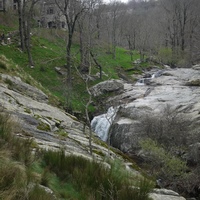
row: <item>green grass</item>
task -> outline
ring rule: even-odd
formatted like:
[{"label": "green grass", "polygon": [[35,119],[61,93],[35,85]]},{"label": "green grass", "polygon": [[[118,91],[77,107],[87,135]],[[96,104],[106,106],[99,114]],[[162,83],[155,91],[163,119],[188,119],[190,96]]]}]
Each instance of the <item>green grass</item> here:
[{"label": "green grass", "polygon": [[20,129],[7,113],[6,115],[1,109],[0,118],[0,199],[17,199],[22,200],[25,195],[29,199],[54,199],[53,195],[47,192],[40,186],[42,185],[51,189],[56,197],[60,199],[85,200],[91,199],[96,200],[107,199],[126,200],[127,198],[137,200],[149,200],[148,194],[153,187],[152,182],[148,180],[139,178],[130,172],[126,171],[121,162],[117,160],[108,162],[111,166],[109,167],[101,162],[94,160],[89,160],[85,158],[72,155],[65,155],[64,150],[54,151],[49,150],[47,151],[37,149],[33,155],[33,141],[29,139],[24,139],[16,137],[13,133],[19,131]]},{"label": "green grass", "polygon": [[[66,32],[60,30],[48,29],[42,29],[36,28],[32,30],[33,34],[32,39],[32,46],[31,50],[33,59],[36,66],[32,69],[28,67],[28,63],[27,54],[20,51],[17,43],[12,43],[14,44],[4,46],[0,45],[0,52],[4,55],[10,60],[24,70],[28,74],[29,74],[51,93],[58,98],[62,105],[66,107],[70,105],[72,110],[84,112],[85,106],[88,99],[88,95],[85,89],[85,84],[84,82],[77,73],[75,67],[78,67],[80,60],[79,46],[78,43],[74,43],[72,47],[72,56],[73,64],[72,68],[73,84],[73,90],[69,92],[71,96],[67,95],[65,77],[61,76],[55,71],[55,67],[63,67],[66,63]],[[103,80],[111,79],[112,78],[118,78],[119,73],[125,74],[127,75],[131,75],[131,72],[125,73],[125,70],[133,67],[132,61],[128,51],[122,48],[116,48],[116,57],[115,61],[112,57],[112,55],[106,52],[106,48],[103,47],[98,49],[94,49],[97,60],[102,67],[102,69],[108,76],[103,76]],[[92,68],[92,75],[96,74],[99,70],[94,65]],[[133,59],[138,59],[140,55],[136,52],[134,52]],[[89,84],[91,85],[96,84],[102,80],[97,80]],[[5,30],[6,26],[0,26],[0,31]],[[90,106],[89,110],[94,112],[94,108]],[[74,37],[74,41],[78,41],[78,38]],[[13,69],[12,72],[13,72],[19,69]],[[3,64],[2,66],[3,70],[5,70]],[[11,30],[15,28],[12,26]]]},{"label": "green grass", "polygon": [[[148,200],[148,194],[154,185],[148,180],[135,177],[124,169],[119,161],[111,162],[110,168],[105,166],[101,162],[91,161],[84,158],[71,155],[66,156],[63,150],[57,152],[53,151],[49,151],[43,152],[44,167],[48,167],[49,171],[55,173],[58,177],[60,181],[54,178],[54,187],[60,185],[63,181],[63,186],[69,189],[68,193],[70,196],[71,192],[77,195],[75,199],[87,200],[89,196],[97,200],[102,198],[107,199],[118,199],[123,200],[127,199],[127,193],[129,198],[137,200]],[[66,195],[67,191],[61,195]],[[132,188],[130,186],[136,186]],[[77,190],[80,193],[76,193]],[[141,186],[141,188],[137,188]]]}]

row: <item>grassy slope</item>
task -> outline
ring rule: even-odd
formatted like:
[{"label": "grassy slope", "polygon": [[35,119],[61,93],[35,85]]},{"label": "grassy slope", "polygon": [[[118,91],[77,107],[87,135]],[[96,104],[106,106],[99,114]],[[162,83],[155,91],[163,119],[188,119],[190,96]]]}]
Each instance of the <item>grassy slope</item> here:
[{"label": "grassy slope", "polygon": [[[29,74],[40,83],[61,101],[63,105],[66,100],[64,89],[65,89],[65,77],[61,76],[55,71],[55,67],[59,67],[63,66],[66,62],[65,56],[66,54],[66,33],[62,31],[57,30],[37,29],[33,29],[32,46],[32,54],[35,64],[35,68],[31,69],[28,65],[27,55],[19,50],[17,38],[12,39],[13,44],[4,46],[0,45],[0,54],[4,55],[22,68],[25,72]],[[112,78],[118,78],[118,73],[124,73],[124,70],[127,69],[132,68],[132,62],[128,53],[125,49],[121,48],[117,48],[116,55],[116,60],[112,59],[112,55],[106,52],[108,52],[105,48],[96,49],[97,53],[97,59],[99,63],[103,67],[103,71],[109,76],[104,76],[103,79],[104,80]],[[73,81],[73,94],[71,98],[72,106],[74,110],[83,111],[85,102],[87,101],[88,96],[85,90],[84,82],[81,79],[77,74],[73,66],[73,77],[75,81]],[[74,60],[74,66],[78,65],[80,59],[79,50],[79,44],[74,44],[72,51],[72,56]],[[13,25],[17,23],[10,24],[7,22],[10,26],[4,25],[6,24],[0,26],[0,32],[8,33],[10,31],[18,29]],[[97,73],[98,69],[93,65],[92,70],[93,75]],[[134,59],[140,58],[136,52],[134,55]],[[101,80],[98,80],[89,84],[95,84]],[[0,17],[2,17],[2,13],[0,13]],[[4,15],[4,23],[6,18]]]}]

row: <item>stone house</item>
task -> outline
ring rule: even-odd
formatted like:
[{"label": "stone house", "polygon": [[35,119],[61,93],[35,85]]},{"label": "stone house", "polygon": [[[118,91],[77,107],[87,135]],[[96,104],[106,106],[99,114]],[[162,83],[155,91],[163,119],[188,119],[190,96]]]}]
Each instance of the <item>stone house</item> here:
[{"label": "stone house", "polygon": [[16,10],[17,8],[17,0],[0,0],[0,11],[5,11],[3,12],[10,10]]},{"label": "stone house", "polygon": [[54,0],[48,0],[44,1],[44,0],[40,3],[41,11],[41,16],[40,23],[42,27],[51,28],[66,28],[65,18],[56,4]]},{"label": "stone house", "polygon": [[[38,8],[39,12],[37,12],[37,17],[36,15],[34,16],[35,20],[37,20],[40,27],[49,28],[66,28],[66,21],[64,16],[61,12],[57,5],[56,6],[55,0],[40,0],[37,5],[37,10]],[[10,10],[17,10],[17,0],[0,0],[0,11],[5,11],[3,12]]]}]

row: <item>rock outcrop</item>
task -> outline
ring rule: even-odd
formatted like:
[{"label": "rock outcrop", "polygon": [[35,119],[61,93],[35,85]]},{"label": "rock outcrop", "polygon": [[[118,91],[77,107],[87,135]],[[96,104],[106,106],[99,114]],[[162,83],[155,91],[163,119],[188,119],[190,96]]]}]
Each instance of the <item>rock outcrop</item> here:
[{"label": "rock outcrop", "polygon": [[[66,153],[79,155],[85,157],[89,159],[93,159],[93,156],[100,160],[104,160],[104,156],[110,155],[112,159],[117,158],[124,160],[120,155],[111,150],[108,151],[105,144],[97,138],[95,134],[93,136],[92,143],[92,147],[94,151],[92,157],[89,149],[89,132],[88,127],[85,126],[84,123],[78,121],[76,117],[71,115],[60,109],[49,104],[47,95],[40,90],[30,85],[23,82],[20,78],[11,76],[10,75],[0,74],[0,106],[1,112],[8,112],[12,117],[16,121],[20,124],[20,130],[16,134],[21,137],[29,137],[33,139],[36,143],[38,147],[48,149],[58,149],[62,146],[64,148]],[[130,162],[124,164],[130,165]],[[138,172],[135,173],[139,174]]]},{"label": "rock outcrop", "polygon": [[111,80],[107,80],[109,81],[101,82],[98,84],[92,87],[90,90],[93,95],[94,96],[96,97],[107,93],[114,92],[118,92],[123,90],[124,88],[122,83],[120,82],[122,81]]},{"label": "rock outcrop", "polygon": [[[152,123],[164,123],[165,132],[162,129],[162,134],[167,137],[170,146],[173,142],[177,142],[174,147],[183,144],[182,142],[188,146],[188,148],[184,148],[184,151],[177,149],[176,154],[187,160],[190,164],[197,165],[199,162],[200,157],[199,148],[200,141],[199,137],[200,127],[200,82],[199,80],[200,74],[199,65],[192,68],[179,68],[171,69],[168,67],[163,70],[159,70],[159,73],[149,71],[147,76],[144,75],[137,84],[126,83],[121,80],[116,81],[124,85],[124,91],[107,99],[107,105],[118,106],[118,110],[114,120],[109,130],[110,141],[111,145],[127,153],[140,162],[148,161],[148,156],[142,156],[140,146],[140,140],[148,135],[145,129],[150,129]],[[181,200],[185,198],[173,194],[164,192],[161,193],[155,192],[150,196],[155,200],[169,200],[167,199]],[[167,126],[170,119],[174,127]],[[160,132],[156,127],[154,131]],[[147,77],[148,81],[144,81],[145,77]],[[100,83],[103,87],[105,83]],[[164,122],[163,116],[166,117]],[[101,88],[102,92],[105,88]]]},{"label": "rock outcrop", "polygon": [[[192,136],[197,143],[196,139],[198,139],[198,135],[195,135],[199,132],[200,114],[200,88],[198,85],[200,75],[200,71],[195,69],[190,68],[190,69],[185,68],[183,69],[178,68],[176,69],[167,69],[163,71],[161,76],[154,78],[150,80],[148,85],[144,85],[124,84],[124,92],[109,99],[110,104],[117,102],[120,107],[111,129],[111,144],[116,147],[126,152],[132,146],[137,145],[137,140],[141,137],[140,130],[140,126],[143,126],[142,119],[146,116],[155,116],[160,114],[168,105],[174,112],[178,113],[184,117],[184,121],[187,121],[188,125],[188,136]],[[193,143],[192,139],[189,143]]]}]

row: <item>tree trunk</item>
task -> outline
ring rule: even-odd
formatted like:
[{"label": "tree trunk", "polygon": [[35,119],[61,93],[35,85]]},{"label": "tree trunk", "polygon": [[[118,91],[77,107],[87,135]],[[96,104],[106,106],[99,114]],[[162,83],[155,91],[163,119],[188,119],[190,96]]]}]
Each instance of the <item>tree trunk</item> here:
[{"label": "tree trunk", "polygon": [[69,31],[68,38],[67,49],[67,53],[66,57],[68,58],[66,58],[67,62],[66,64],[67,74],[67,83],[68,89],[71,89],[72,85],[71,74],[71,54],[72,38],[73,35],[70,30],[67,31]]},{"label": "tree trunk", "polygon": [[90,53],[90,54],[98,68],[99,68],[100,78],[101,80],[102,78],[102,66],[98,63],[93,54],[91,50]]},{"label": "tree trunk", "polygon": [[25,52],[25,45],[24,36],[23,21],[22,8],[22,4],[21,0],[19,0],[17,1],[18,9],[18,13],[19,27],[20,42],[20,46],[23,52],[24,50]]},{"label": "tree trunk", "polygon": [[3,0],[3,12],[7,11],[6,10],[6,5],[5,0]]},{"label": "tree trunk", "polygon": [[25,41],[28,56],[29,64],[29,66],[34,66],[33,57],[32,59],[31,49],[30,44],[31,46],[31,17],[32,19],[34,4],[37,2],[32,2],[31,6],[27,15],[27,19],[26,34],[26,43]]}]

